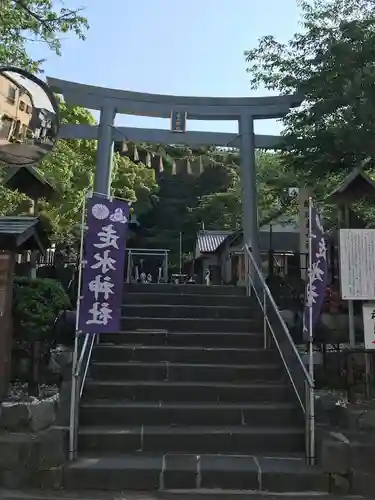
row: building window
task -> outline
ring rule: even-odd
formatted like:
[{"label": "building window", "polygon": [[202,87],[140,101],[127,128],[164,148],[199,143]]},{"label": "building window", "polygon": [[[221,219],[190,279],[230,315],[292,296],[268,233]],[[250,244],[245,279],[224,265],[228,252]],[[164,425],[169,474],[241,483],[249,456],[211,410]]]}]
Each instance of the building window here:
[{"label": "building window", "polygon": [[20,101],[19,105],[19,109],[22,111],[24,111],[26,106],[25,102],[21,101]]},{"label": "building window", "polygon": [[21,131],[21,135],[23,140],[24,139],[26,138],[27,130],[28,130],[26,125],[24,124],[22,124]]},{"label": "building window", "polygon": [[16,95],[16,88],[12,86],[9,86],[8,91],[8,98],[7,98],[9,102],[13,104],[15,103]]},{"label": "building window", "polygon": [[31,106],[27,105],[26,110],[27,113],[30,114],[32,113]]}]

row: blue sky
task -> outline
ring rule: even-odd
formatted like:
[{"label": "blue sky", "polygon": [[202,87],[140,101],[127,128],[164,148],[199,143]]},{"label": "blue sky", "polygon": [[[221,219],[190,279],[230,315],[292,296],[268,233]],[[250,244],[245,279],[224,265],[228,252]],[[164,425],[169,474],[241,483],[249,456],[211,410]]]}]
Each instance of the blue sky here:
[{"label": "blue sky", "polygon": [[[247,49],[254,47],[261,36],[272,34],[282,41],[287,41],[298,28],[299,14],[296,0],[89,0],[63,0],[66,6],[72,8],[84,7],[84,15],[89,19],[90,27],[86,41],[82,42],[71,36],[63,40],[63,55],[59,57],[52,55],[41,43],[32,43],[30,49],[34,56],[47,59],[44,68],[46,75],[84,83],[127,90],[166,94],[208,96],[243,96],[266,95],[265,91],[251,91],[243,53]],[[116,124],[143,127],[170,128],[167,120],[121,115],[117,117]],[[237,131],[237,124],[230,122],[201,122],[188,122],[188,130]],[[256,122],[255,132],[277,134],[280,130],[280,125],[272,120]]]}]

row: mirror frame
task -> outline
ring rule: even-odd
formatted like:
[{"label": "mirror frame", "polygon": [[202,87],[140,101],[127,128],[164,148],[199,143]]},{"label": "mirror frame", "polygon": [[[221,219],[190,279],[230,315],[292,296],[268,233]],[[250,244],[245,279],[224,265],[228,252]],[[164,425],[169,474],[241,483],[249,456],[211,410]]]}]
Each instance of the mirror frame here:
[{"label": "mirror frame", "polygon": [[[36,76],[26,70],[19,68],[15,66],[1,65],[0,68],[0,75],[4,72],[14,72],[19,74],[30,80],[41,88],[45,93],[49,99],[54,110],[56,114],[56,140],[51,150],[47,152],[41,161],[49,155],[55,148],[59,139],[58,137],[61,123],[60,118],[60,111],[58,102],[54,94],[46,82],[45,82]],[[21,168],[30,165],[35,165],[39,163],[34,161],[27,164],[20,165]],[[10,165],[6,164],[6,165],[11,167]]]}]

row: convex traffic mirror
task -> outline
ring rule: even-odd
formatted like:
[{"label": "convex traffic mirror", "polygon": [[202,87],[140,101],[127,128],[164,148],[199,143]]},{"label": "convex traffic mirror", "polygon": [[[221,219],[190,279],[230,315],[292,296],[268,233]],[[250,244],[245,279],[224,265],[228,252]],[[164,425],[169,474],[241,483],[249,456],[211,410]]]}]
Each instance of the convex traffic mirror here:
[{"label": "convex traffic mirror", "polygon": [[21,69],[2,66],[0,70],[0,162],[9,166],[24,166],[40,162],[48,153],[52,151],[56,143],[59,129],[59,113],[57,100],[47,84],[33,75]]}]

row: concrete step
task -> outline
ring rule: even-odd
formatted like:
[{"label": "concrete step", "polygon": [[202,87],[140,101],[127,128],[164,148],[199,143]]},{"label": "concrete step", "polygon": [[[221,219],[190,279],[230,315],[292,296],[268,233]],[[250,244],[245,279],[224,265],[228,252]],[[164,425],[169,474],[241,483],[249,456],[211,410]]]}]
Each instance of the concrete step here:
[{"label": "concrete step", "polygon": [[292,400],[292,390],[289,384],[278,382],[266,383],[238,384],[218,382],[200,382],[130,381],[96,381],[88,379],[85,385],[84,397],[95,399],[118,399],[131,401],[178,402],[201,402],[205,401],[210,402],[282,402]]},{"label": "concrete step", "polygon": [[243,319],[250,319],[255,316],[252,308],[245,306],[240,307],[236,306],[217,306],[207,305],[203,303],[200,305],[172,305],[164,303],[155,305],[131,304],[122,306],[122,314],[127,317],[158,318],[192,318],[215,319],[232,319],[236,320]]},{"label": "concrete step", "polygon": [[213,348],[201,347],[159,346],[126,345],[122,344],[116,345],[109,345],[103,344],[95,348],[93,358],[93,362],[103,362],[124,363],[128,361],[151,362],[167,361],[171,363],[192,363],[217,364],[230,363],[234,365],[239,364],[273,363],[277,362],[277,353],[273,351],[260,348],[261,338],[254,338],[255,349],[235,349],[227,347],[217,347]]},{"label": "concrete step", "polygon": [[263,326],[263,320],[259,319],[222,319],[200,318],[183,318],[145,317],[127,317],[123,316],[121,319],[121,329],[125,331],[127,330],[148,329],[163,329],[169,331],[200,332],[244,332],[259,331]]},{"label": "concrete step", "polygon": [[246,296],[246,291],[245,287],[229,286],[219,286],[193,285],[157,284],[124,284],[124,294],[129,293],[151,293],[183,295],[191,294],[206,295],[227,295]]},{"label": "concrete step", "polygon": [[[63,472],[64,488],[81,490],[144,491],[173,491],[192,490],[183,497],[190,500],[194,498],[211,500],[222,497],[223,490],[237,490],[236,498],[240,491],[285,493],[306,492],[327,492],[329,487],[328,478],[318,468],[306,466],[302,457],[289,456],[283,457],[275,457],[216,455],[167,454],[167,455],[136,453],[96,458],[87,456],[80,457],[77,461],[66,465]],[[214,497],[208,495],[210,489],[215,491]],[[196,495],[203,490],[203,497]],[[129,493],[125,498],[131,498]]]},{"label": "concrete step", "polygon": [[303,416],[300,407],[291,403],[215,403],[168,403],[101,401],[96,400],[90,401],[86,400],[80,410],[80,424],[84,426],[98,426],[104,423],[109,426],[162,425],[234,426],[245,425],[262,427],[286,427],[303,425]]},{"label": "concrete step", "polygon": [[163,304],[176,305],[194,305],[217,306],[227,306],[248,307],[255,311],[257,310],[257,305],[253,298],[239,295],[201,294],[187,294],[165,293],[147,293],[147,287],[143,287],[144,290],[136,293],[130,292],[125,293],[123,300],[124,304],[153,305]]},{"label": "concrete step", "polygon": [[280,364],[255,364],[251,365],[209,364],[175,363],[170,363],[169,361],[149,362],[134,362],[96,362],[91,365],[90,370],[91,377],[96,380],[132,380],[186,382],[210,381],[227,382],[266,381],[279,380],[283,378],[283,373]]},{"label": "concrete step", "polygon": [[[263,335],[259,330],[256,332],[236,332],[229,330],[226,332],[205,332],[201,331],[193,332],[178,332],[152,328],[153,329],[130,330],[112,334],[104,334],[100,336],[100,346],[112,344],[119,345],[123,344],[135,346],[133,348],[160,346],[166,347],[166,346],[207,348],[254,348],[263,346]],[[273,352],[269,350],[266,352]]]},{"label": "concrete step", "polygon": [[80,453],[101,456],[107,454],[120,454],[139,451],[162,453],[191,453],[196,454],[209,453],[218,454],[223,453],[240,454],[247,454],[290,453],[303,452],[305,441],[304,428],[277,427],[229,426],[224,427],[206,426],[145,426],[140,425],[133,427],[118,427],[100,426],[80,427],[78,438],[78,448]]}]

